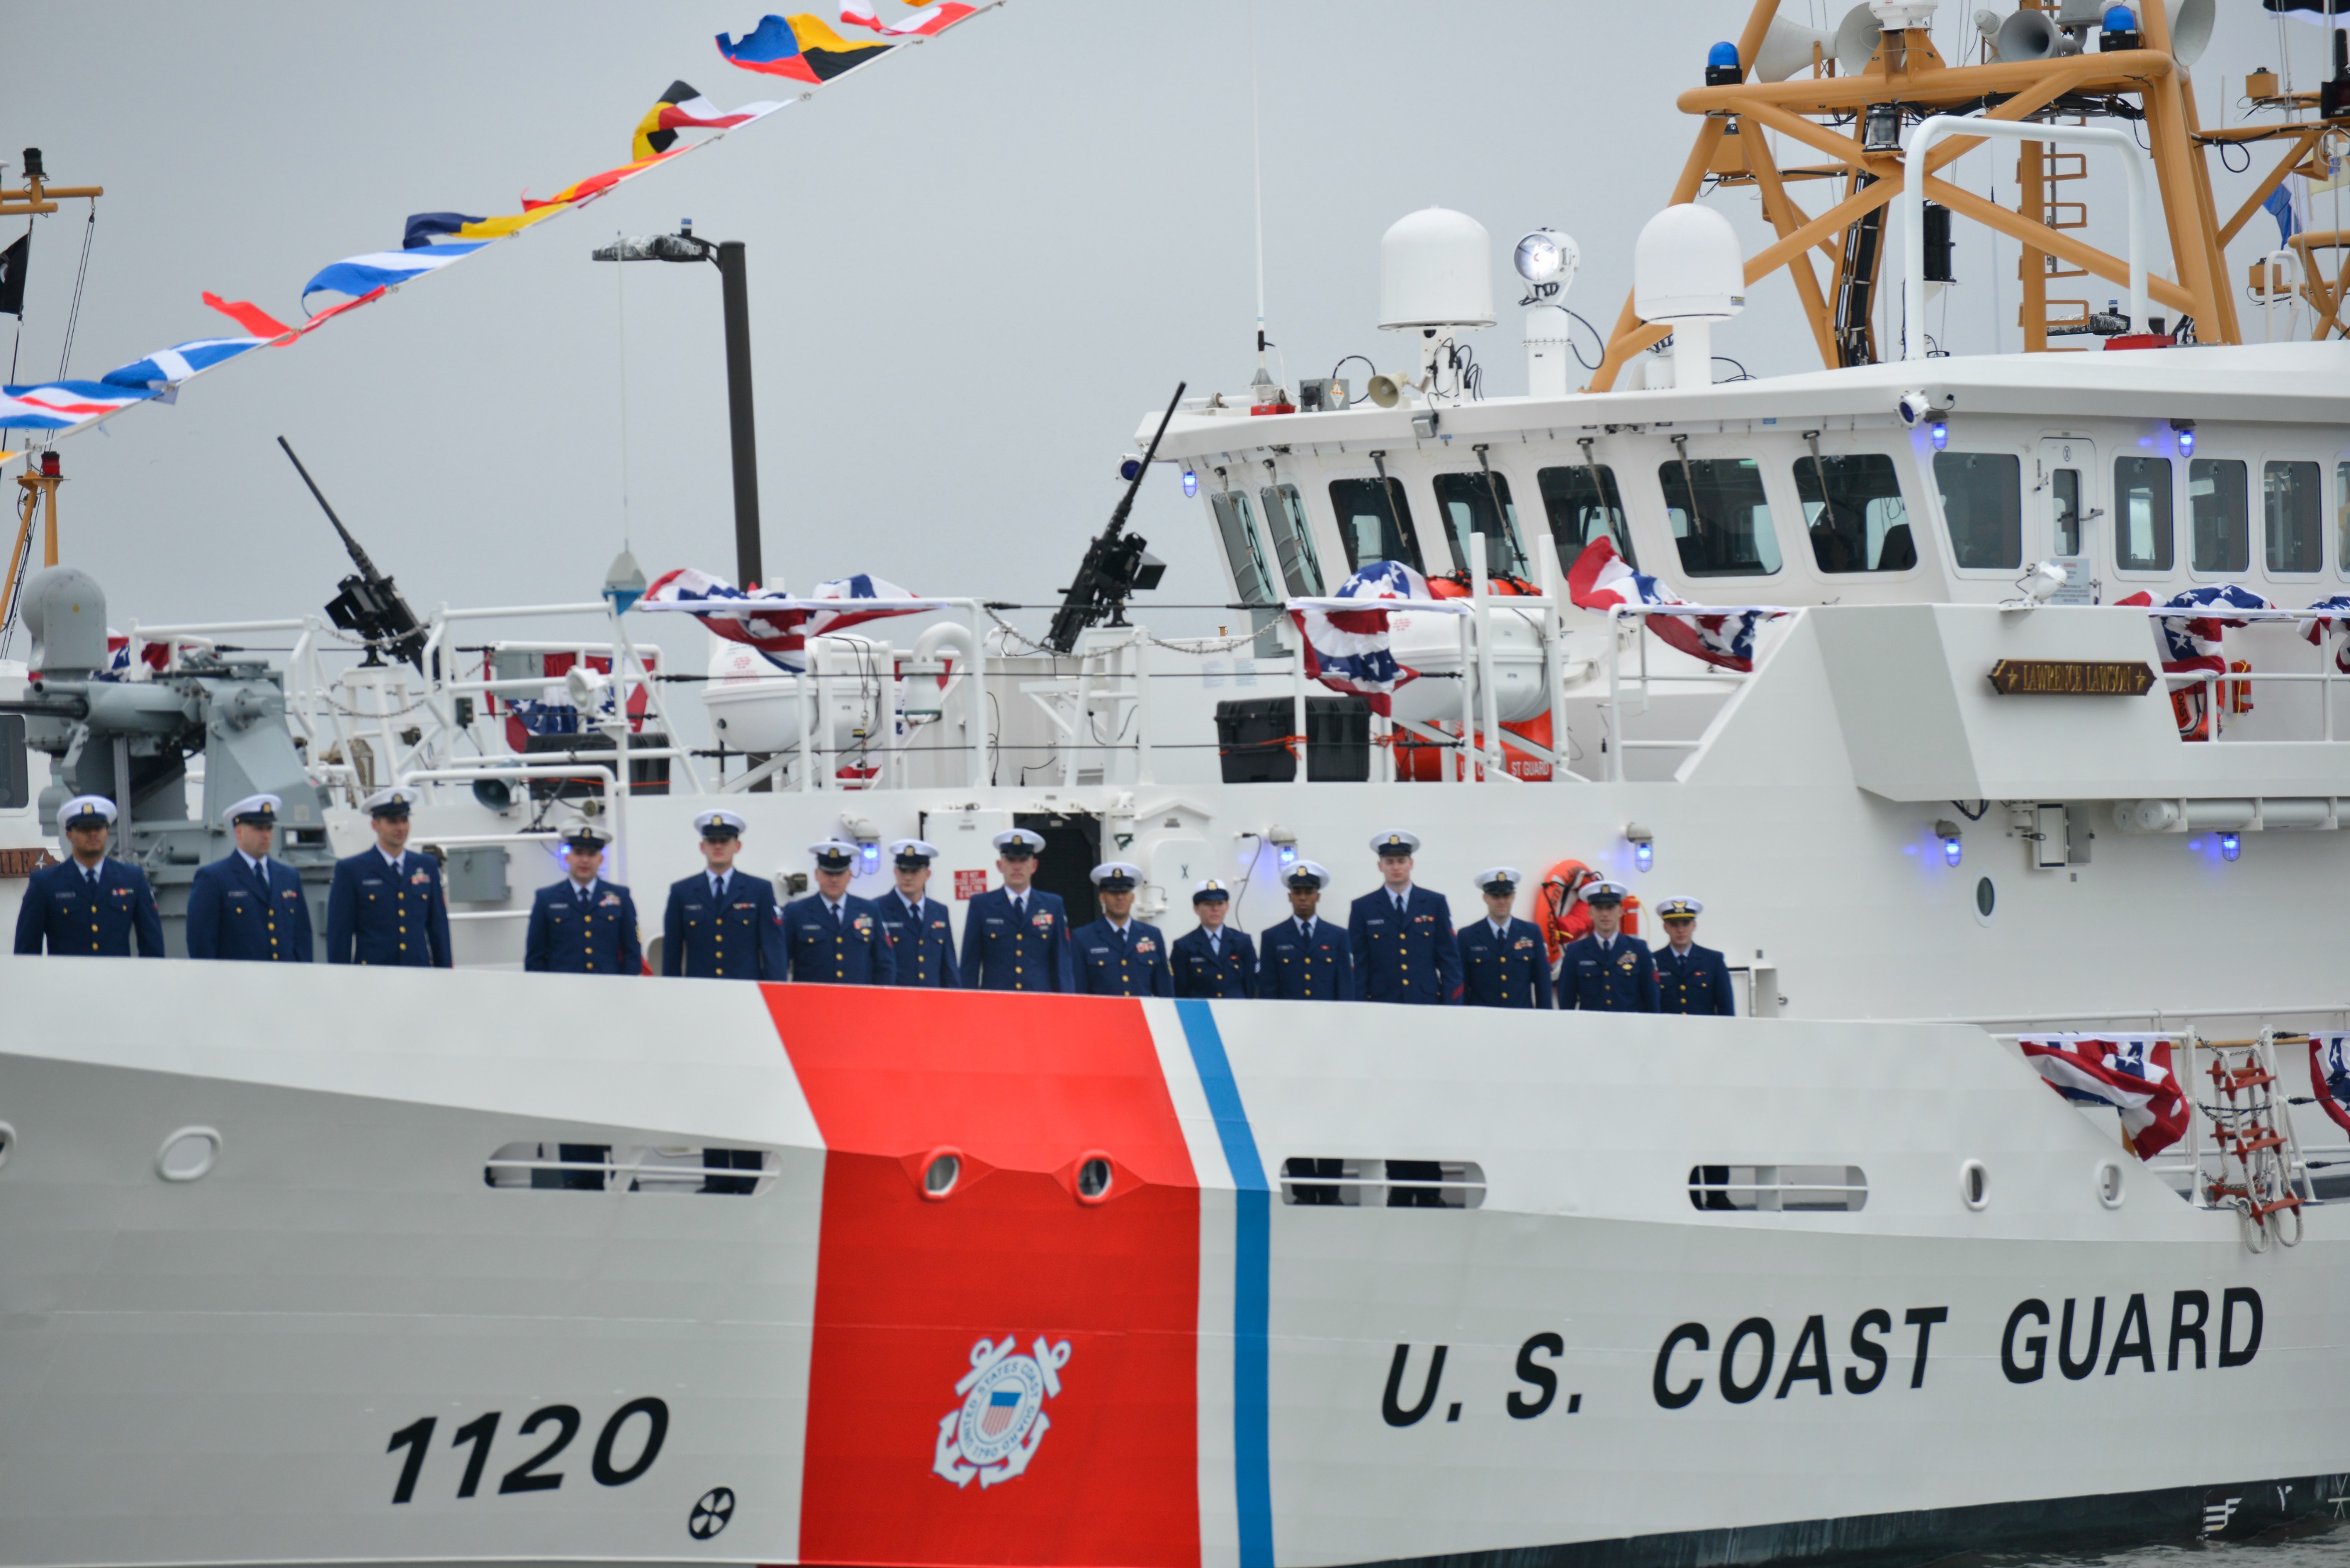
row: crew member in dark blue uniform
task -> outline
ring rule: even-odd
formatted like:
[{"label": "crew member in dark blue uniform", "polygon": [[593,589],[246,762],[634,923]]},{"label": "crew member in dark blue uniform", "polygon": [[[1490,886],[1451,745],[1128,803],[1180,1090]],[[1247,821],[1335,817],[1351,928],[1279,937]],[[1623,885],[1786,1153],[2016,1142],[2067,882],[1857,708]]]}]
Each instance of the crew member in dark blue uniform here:
[{"label": "crew member in dark blue uniform", "polygon": [[1381,888],[1355,899],[1350,910],[1349,931],[1357,995],[1363,1000],[1413,1004],[1443,1004],[1460,1002],[1462,992],[1460,960],[1447,899],[1412,884],[1413,857],[1421,841],[1415,835],[1394,830],[1373,838],[1383,882]]},{"label": "crew member in dark blue uniform", "polygon": [[1258,997],[1272,1000],[1346,1001],[1355,998],[1351,943],[1347,929],[1318,918],[1318,899],[1331,878],[1327,870],[1314,861],[1300,860],[1283,877],[1292,910],[1291,918],[1265,928],[1258,936],[1260,950]]},{"label": "crew member in dark blue uniform", "polygon": [[1081,994],[1164,997],[1174,994],[1167,942],[1158,928],[1130,918],[1141,875],[1139,867],[1122,861],[1096,866],[1089,876],[1096,888],[1102,917],[1071,934],[1077,992]]},{"label": "crew member in dark blue uniform", "polygon": [[641,975],[643,969],[638,916],[629,889],[600,876],[608,836],[591,826],[580,825],[564,834],[567,876],[561,881],[537,889],[529,917],[525,940],[525,970],[540,972]]},{"label": "crew member in dark blue uniform", "polygon": [[140,869],[105,855],[118,811],[112,802],[100,796],[80,795],[65,802],[57,817],[71,853],[68,860],[32,873],[21,906],[13,945],[15,953],[130,957],[134,941],[140,958],[165,957],[160,912],[148,880]]},{"label": "crew member in dark blue uniform", "polygon": [[859,850],[858,845],[837,840],[825,840],[810,846],[817,890],[784,906],[783,923],[792,981],[808,982],[887,986],[896,984],[896,969],[889,935],[874,903],[848,892]]},{"label": "crew member in dark blue uniform", "polygon": [[889,939],[899,987],[954,988],[960,981],[948,907],[926,896],[931,861],[940,854],[936,846],[918,838],[894,840],[888,847],[893,857],[894,892],[873,900]]},{"label": "crew member in dark blue uniform", "polygon": [[412,792],[395,787],[375,792],[365,803],[377,840],[377,846],[338,862],[329,891],[327,956],[328,963],[450,968],[452,963],[448,915],[438,860],[405,850],[411,828]]},{"label": "crew member in dark blue uniform", "polygon": [[1486,906],[1486,917],[1460,929],[1458,942],[1464,976],[1464,1001],[1474,1006],[1552,1009],[1554,1003],[1549,956],[1542,931],[1531,922],[1513,917],[1513,900],[1523,876],[1513,867],[1495,867],[1479,874],[1477,881]]},{"label": "crew member in dark blue uniform", "polygon": [[1735,1001],[1728,967],[1721,952],[1694,943],[1697,918],[1704,909],[1701,901],[1679,897],[1666,901],[1659,909],[1669,944],[1654,952],[1662,1012],[1696,1015],[1735,1016]]},{"label": "crew member in dark blue uniform", "polygon": [[1593,931],[1564,949],[1556,990],[1558,1008],[1591,1011],[1656,1012],[1660,1008],[1657,970],[1643,940],[1620,933],[1622,903],[1628,891],[1623,885],[1605,880],[1586,884],[1582,896],[1593,917]]},{"label": "crew member in dark blue uniform", "polygon": [[1256,995],[1257,957],[1253,942],[1246,933],[1227,928],[1225,922],[1230,908],[1230,890],[1222,882],[1211,878],[1199,882],[1192,895],[1194,915],[1200,925],[1175,942],[1171,956],[1176,996],[1188,998],[1252,999]]},{"label": "crew member in dark blue uniform", "polygon": [[732,811],[710,810],[694,817],[706,867],[671,885],[663,926],[662,973],[669,977],[723,978],[780,981],[787,978],[788,954],[782,929],[781,910],[767,879],[733,869],[745,821]]},{"label": "crew member in dark blue uniform", "polygon": [[1032,887],[1036,857],[1045,843],[1040,835],[1015,827],[993,838],[1004,886],[978,894],[966,915],[961,962],[964,988],[999,991],[1069,992],[1075,990],[1074,954],[1064,904],[1056,895]]},{"label": "crew member in dark blue uniform", "polygon": [[262,793],[239,801],[226,810],[234,842],[233,853],[199,869],[191,886],[185,928],[188,955],[194,959],[257,961],[313,961],[314,945],[311,914],[299,874],[293,867],[273,862],[269,857],[281,796]]}]

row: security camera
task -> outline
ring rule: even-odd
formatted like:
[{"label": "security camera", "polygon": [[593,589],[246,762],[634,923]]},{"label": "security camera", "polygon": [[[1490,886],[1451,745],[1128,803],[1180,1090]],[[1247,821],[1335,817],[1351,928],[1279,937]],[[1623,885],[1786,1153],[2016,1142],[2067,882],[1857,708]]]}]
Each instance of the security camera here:
[{"label": "security camera", "polygon": [[1931,399],[1922,390],[1912,390],[1902,395],[1897,404],[1897,411],[1905,426],[1915,427],[1929,421],[1934,411]]}]

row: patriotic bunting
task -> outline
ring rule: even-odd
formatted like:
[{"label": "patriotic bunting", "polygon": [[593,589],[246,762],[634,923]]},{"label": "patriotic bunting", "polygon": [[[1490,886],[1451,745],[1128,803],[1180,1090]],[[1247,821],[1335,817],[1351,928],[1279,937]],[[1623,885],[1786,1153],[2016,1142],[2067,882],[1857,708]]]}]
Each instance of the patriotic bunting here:
[{"label": "patriotic bunting", "polygon": [[[1740,672],[1752,671],[1757,626],[1787,612],[1773,607],[1729,607],[1685,615],[1659,615],[1642,618],[1649,630],[1667,644],[1709,664]],[[1611,537],[1603,535],[1582,549],[1570,572],[1567,583],[1572,601],[1577,607],[1604,612],[1624,605],[1683,607],[1689,604],[1649,575],[1636,571],[1618,556]]]},{"label": "patriotic bunting", "polygon": [[2345,1052],[2350,1045],[2350,1034],[2314,1035],[2310,1041],[2313,1097],[2327,1116],[2346,1132],[2350,1132],[2350,1054]]},{"label": "patriotic bunting", "polygon": [[2303,626],[2303,636],[2314,646],[2323,646],[2324,638],[2331,633],[2339,632],[2343,639],[2334,654],[2335,668],[2340,672],[2350,673],[2350,596],[2335,595],[2320,600],[2306,607],[2315,617]]},{"label": "patriotic bunting", "polygon": [[146,358],[107,372],[100,379],[107,386],[168,393],[191,378],[252,349],[268,345],[272,338],[258,337],[194,340],[154,352]]},{"label": "patriotic bunting", "polygon": [[1392,713],[1392,693],[1419,677],[1417,671],[1400,665],[1390,650],[1390,607],[1355,607],[1404,601],[1396,607],[1446,613],[1452,601],[1435,601],[1423,575],[1397,561],[1376,561],[1357,571],[1330,600],[1290,600],[1287,608],[1304,640],[1307,676],[1336,691],[1364,696],[1374,711],[1387,717]]},{"label": "patriotic bunting", "polygon": [[713,635],[756,649],[781,670],[798,674],[806,639],[845,630],[869,620],[947,607],[944,601],[920,598],[891,583],[864,574],[822,583],[806,597],[795,597],[780,587],[744,591],[712,575],[684,567],[657,576],[632,609],[693,614]]},{"label": "patriotic bunting", "polygon": [[2264,597],[2233,583],[2189,588],[2156,607],[2150,594],[2144,590],[2116,601],[2116,605],[2202,611],[2206,614],[2163,618],[2158,625],[2164,649],[2163,668],[2167,674],[2228,673],[2223,649],[2223,628],[2249,626],[2251,620],[2207,612],[2232,609],[2273,613],[2279,607]]},{"label": "patriotic bunting", "polygon": [[2118,1112],[2126,1140],[2141,1159],[2149,1158],[2178,1141],[2188,1132],[2189,1106],[2173,1072],[2170,1042],[2155,1034],[2097,1037],[2072,1034],[2025,1036],[2019,1042],[2025,1058],[2061,1096],[2078,1104],[2108,1106]]},{"label": "patriotic bunting", "polygon": [[355,298],[378,289],[390,288],[447,265],[483,248],[485,242],[436,244],[393,252],[378,252],[345,258],[320,270],[301,290],[304,301],[320,292],[338,292]]}]

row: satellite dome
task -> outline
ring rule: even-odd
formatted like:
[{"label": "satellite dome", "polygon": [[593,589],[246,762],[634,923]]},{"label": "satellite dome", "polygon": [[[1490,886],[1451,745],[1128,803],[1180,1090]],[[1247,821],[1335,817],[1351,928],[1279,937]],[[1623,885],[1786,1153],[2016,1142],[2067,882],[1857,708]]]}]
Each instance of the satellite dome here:
[{"label": "satellite dome", "polygon": [[1637,240],[1635,258],[1635,310],[1643,321],[1719,320],[1731,317],[1743,308],[1744,261],[1739,242],[1730,221],[1712,210],[1692,203],[1671,205],[1648,221]]},{"label": "satellite dome", "polygon": [[1433,206],[1401,218],[1388,229],[1381,241],[1380,327],[1390,330],[1491,327],[1494,321],[1492,243],[1485,228],[1466,214]]}]

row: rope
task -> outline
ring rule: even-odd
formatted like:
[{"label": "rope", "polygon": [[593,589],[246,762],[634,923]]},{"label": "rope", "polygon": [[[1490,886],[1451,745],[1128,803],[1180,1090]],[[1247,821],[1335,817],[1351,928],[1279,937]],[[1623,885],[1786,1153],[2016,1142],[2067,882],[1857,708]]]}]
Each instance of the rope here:
[{"label": "rope", "polygon": [[67,379],[68,363],[78,327],[78,315],[82,305],[87,272],[94,234],[96,216],[96,202],[92,198],[85,228],[84,240],[61,348],[57,376],[59,381]]}]

